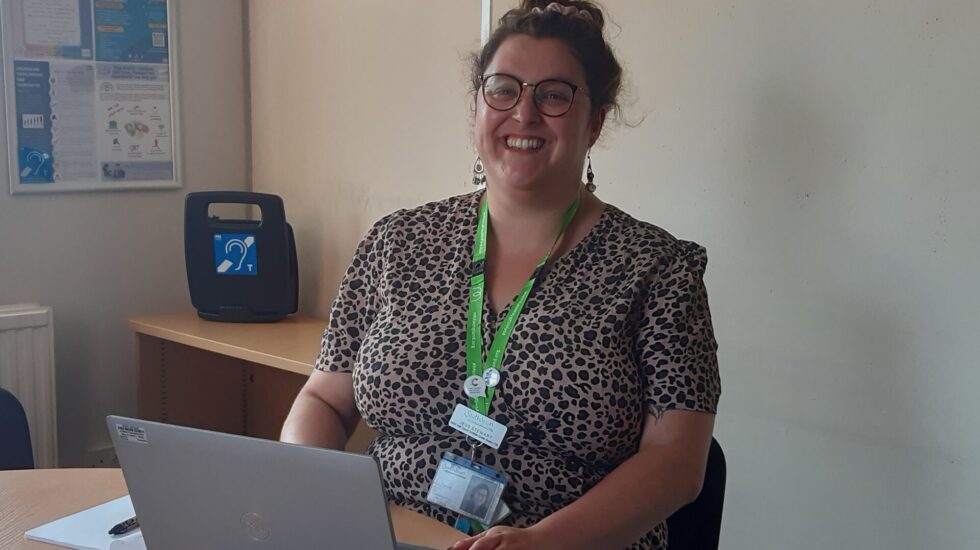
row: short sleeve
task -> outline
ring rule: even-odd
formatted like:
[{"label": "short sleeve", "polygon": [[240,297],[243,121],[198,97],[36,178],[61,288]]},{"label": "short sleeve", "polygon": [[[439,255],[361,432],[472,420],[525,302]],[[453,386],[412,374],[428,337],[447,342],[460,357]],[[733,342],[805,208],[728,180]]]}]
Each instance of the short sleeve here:
[{"label": "short sleeve", "polygon": [[352,373],[361,342],[377,315],[380,300],[378,287],[383,269],[384,253],[383,233],[387,218],[376,223],[359,244],[353,259],[344,276],[331,310],[329,320],[322,339],[320,352],[314,366],[317,371]]},{"label": "short sleeve", "polygon": [[715,413],[721,392],[717,358],[717,344],[714,336],[706,291],[703,281],[707,260],[705,250],[694,242],[678,241],[676,255],[651,273],[648,280],[646,301],[635,343],[644,382],[644,399],[647,412],[658,417],[668,410],[679,409]]}]

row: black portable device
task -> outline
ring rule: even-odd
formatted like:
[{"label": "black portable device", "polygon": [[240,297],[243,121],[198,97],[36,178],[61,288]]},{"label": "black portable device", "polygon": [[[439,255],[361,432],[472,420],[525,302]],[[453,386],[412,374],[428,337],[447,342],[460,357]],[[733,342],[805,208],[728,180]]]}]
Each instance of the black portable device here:
[{"label": "black portable device", "polygon": [[[271,322],[281,320],[298,309],[298,274],[295,242],[292,227],[286,222],[283,200],[277,195],[249,192],[219,191],[188,193],[185,205],[185,261],[191,300],[200,317],[208,320],[230,322]],[[261,220],[239,219],[225,219],[209,213],[210,205],[219,203],[253,205],[260,209]]]}]

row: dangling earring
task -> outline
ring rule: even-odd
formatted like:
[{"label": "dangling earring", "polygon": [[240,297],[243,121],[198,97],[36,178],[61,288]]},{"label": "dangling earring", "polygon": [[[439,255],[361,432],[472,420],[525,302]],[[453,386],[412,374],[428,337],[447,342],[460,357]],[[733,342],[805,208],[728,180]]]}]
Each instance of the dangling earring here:
[{"label": "dangling earring", "polygon": [[596,189],[596,186],[594,182],[594,175],[591,164],[591,152],[589,151],[587,155],[588,161],[587,174],[586,172],[587,177],[586,190],[591,193],[594,193]]},{"label": "dangling earring", "polygon": [[486,184],[485,168],[483,164],[482,159],[478,156],[473,166],[473,172],[472,181],[473,185],[477,186],[481,186]]}]

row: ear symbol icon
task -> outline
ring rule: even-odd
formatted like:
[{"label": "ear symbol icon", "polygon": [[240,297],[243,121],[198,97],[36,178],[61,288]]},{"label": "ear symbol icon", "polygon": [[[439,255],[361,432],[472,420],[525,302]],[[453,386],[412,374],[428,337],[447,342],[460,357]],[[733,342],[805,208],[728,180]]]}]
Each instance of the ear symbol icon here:
[{"label": "ear symbol icon", "polygon": [[248,254],[248,250],[254,243],[254,236],[249,236],[244,239],[230,239],[225,245],[225,252],[227,256],[226,263],[234,263],[229,261],[237,255],[238,261],[233,271],[240,271]]},{"label": "ear symbol icon", "polygon": [[35,150],[27,154],[26,161],[27,166],[20,172],[21,177],[25,177],[32,173],[39,173],[50,156],[48,153],[44,153]]}]

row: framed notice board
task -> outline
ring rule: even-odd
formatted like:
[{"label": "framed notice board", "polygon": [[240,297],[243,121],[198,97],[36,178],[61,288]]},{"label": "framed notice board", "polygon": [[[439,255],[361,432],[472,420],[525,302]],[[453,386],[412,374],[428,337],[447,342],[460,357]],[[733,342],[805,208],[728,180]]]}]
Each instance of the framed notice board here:
[{"label": "framed notice board", "polygon": [[0,0],[4,106],[11,194],[22,193],[180,187],[180,170],[175,33],[175,0]]}]

